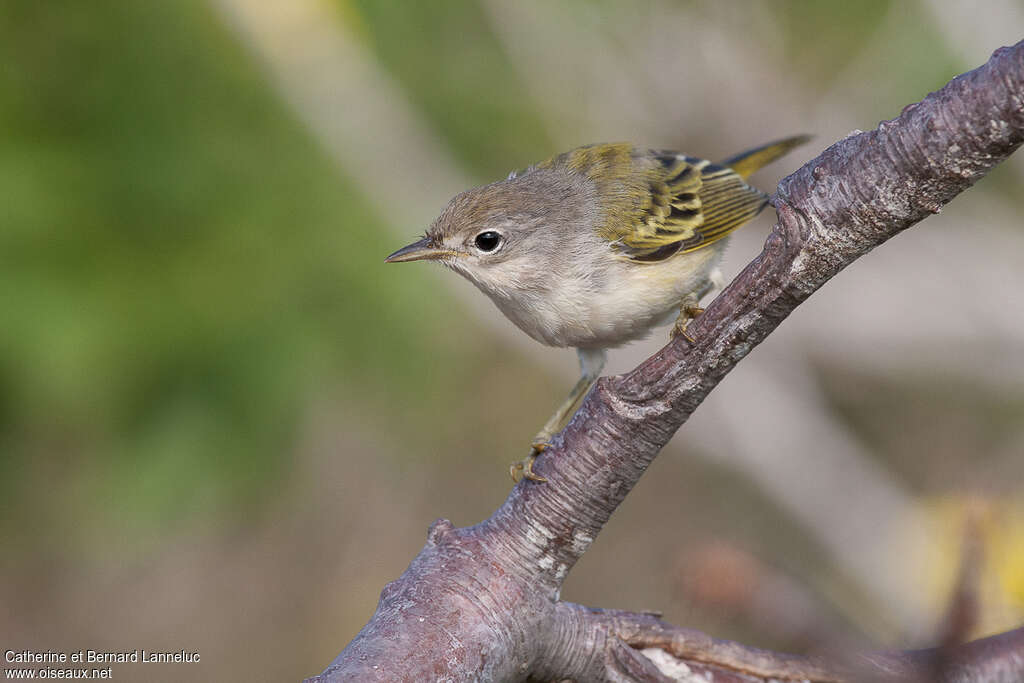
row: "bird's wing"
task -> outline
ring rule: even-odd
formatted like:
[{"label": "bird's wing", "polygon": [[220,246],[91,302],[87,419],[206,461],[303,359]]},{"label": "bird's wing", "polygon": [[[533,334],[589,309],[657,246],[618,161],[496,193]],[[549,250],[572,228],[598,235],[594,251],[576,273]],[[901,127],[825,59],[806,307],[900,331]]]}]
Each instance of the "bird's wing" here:
[{"label": "bird's wing", "polygon": [[660,261],[679,253],[691,252],[713,244],[756,216],[768,202],[768,196],[747,184],[741,176],[729,167],[671,152],[655,151],[634,159],[638,174],[646,181],[647,191],[640,194],[641,202],[631,213],[631,221],[621,214],[604,224],[603,234],[627,257],[639,261]]}]

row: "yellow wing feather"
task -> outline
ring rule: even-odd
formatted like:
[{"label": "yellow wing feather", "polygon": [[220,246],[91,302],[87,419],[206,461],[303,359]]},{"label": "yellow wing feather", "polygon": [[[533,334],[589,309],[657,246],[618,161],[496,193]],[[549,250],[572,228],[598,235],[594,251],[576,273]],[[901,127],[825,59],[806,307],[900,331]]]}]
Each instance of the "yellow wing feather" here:
[{"label": "yellow wing feather", "polygon": [[793,149],[812,140],[810,135],[798,135],[769,143],[741,153],[721,162],[721,165],[730,167],[745,179],[761,168],[783,156]]},{"label": "yellow wing feather", "polygon": [[647,188],[638,191],[645,198],[635,207],[633,216],[627,218],[628,211],[611,209],[601,232],[626,256],[637,261],[659,261],[674,255],[704,248],[723,238],[761,211],[769,199],[764,193],[747,185],[739,175],[730,169],[707,161],[666,152],[649,152],[634,160],[635,174],[642,178]]},{"label": "yellow wing feather", "polygon": [[737,155],[720,164],[667,151],[640,150],[624,143],[590,145],[575,149],[536,165],[531,168],[562,168],[585,176],[594,183],[600,210],[598,232],[626,257],[639,261],[660,261],[679,253],[691,252],[713,244],[755,217],[768,204],[768,195],[746,183],[745,178],[762,166],[773,161],[809,138],[798,136],[771,143]]}]

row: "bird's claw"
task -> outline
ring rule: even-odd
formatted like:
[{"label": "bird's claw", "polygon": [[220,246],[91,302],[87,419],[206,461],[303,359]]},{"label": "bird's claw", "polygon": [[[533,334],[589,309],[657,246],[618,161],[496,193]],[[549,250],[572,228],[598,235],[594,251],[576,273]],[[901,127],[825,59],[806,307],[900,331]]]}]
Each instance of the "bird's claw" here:
[{"label": "bird's claw", "polygon": [[525,459],[515,462],[510,465],[510,475],[514,482],[518,483],[521,479],[517,475],[535,482],[543,483],[548,480],[532,471],[533,464],[537,457],[552,445],[546,442],[537,442],[532,444],[531,449],[531,453]]},{"label": "bird's claw", "polygon": [[698,316],[704,313],[705,309],[698,306],[686,305],[681,308],[679,316],[669,336],[674,340],[677,336],[681,336],[691,344],[695,343],[695,340],[686,330],[690,322]]}]

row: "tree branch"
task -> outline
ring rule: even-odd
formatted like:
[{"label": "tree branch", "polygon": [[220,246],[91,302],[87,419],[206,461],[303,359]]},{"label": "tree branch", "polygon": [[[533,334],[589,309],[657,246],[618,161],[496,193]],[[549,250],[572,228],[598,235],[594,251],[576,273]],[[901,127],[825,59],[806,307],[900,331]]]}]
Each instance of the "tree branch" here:
[{"label": "tree branch", "polygon": [[[616,640],[656,661],[660,672],[671,680],[687,680],[682,674],[712,675],[694,680],[813,681],[820,683],[838,683],[842,681],[943,681],[947,683],[967,683],[971,681],[1018,681],[1024,668],[1024,627],[962,646],[952,652],[946,647],[919,651],[839,655],[830,659],[795,656],[758,649],[728,641],[716,640],[700,632],[667,624],[653,615],[617,610],[598,610],[568,603],[559,603],[557,618],[575,624],[561,651],[586,652],[595,648],[590,644]],[[615,667],[606,663],[605,669],[577,680],[615,680]],[[662,680],[655,677],[635,680]]]},{"label": "tree branch", "polygon": [[[549,483],[520,482],[490,519],[470,528],[455,528],[445,519],[433,523],[425,546],[403,575],[384,589],[374,617],[317,680],[680,680],[682,668],[667,670],[672,662],[712,674],[714,680],[808,679],[822,681],[847,680],[848,667],[766,652],[722,642],[639,615],[592,610],[559,602],[559,591],[567,574],[664,445],[720,380],[812,293],[857,258],[942,207],[1012,153],[1024,140],[1024,42],[997,51],[986,65],[961,76],[871,132],[854,134],[836,143],[781,183],[774,201],[779,219],[762,252],[688,329],[697,342],[690,344],[680,337],[626,375],[602,378],[535,468]],[[965,680],[986,666],[1004,666],[1024,677],[1024,633],[1017,631],[964,647]],[[914,675],[919,655],[870,655],[860,660],[876,674]],[[656,664],[637,650],[648,646],[674,659]]]}]

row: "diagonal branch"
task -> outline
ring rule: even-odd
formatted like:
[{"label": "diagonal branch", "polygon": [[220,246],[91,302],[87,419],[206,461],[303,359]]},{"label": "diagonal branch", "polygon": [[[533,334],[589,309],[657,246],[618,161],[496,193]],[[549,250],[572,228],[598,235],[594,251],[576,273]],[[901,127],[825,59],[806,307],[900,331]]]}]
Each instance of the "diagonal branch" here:
[{"label": "diagonal branch", "polygon": [[[695,343],[678,338],[627,375],[600,379],[570,424],[538,462],[536,470],[549,480],[546,484],[521,482],[490,518],[471,528],[455,528],[444,519],[432,525],[426,545],[399,579],[385,587],[375,616],[317,680],[561,680],[656,680],[669,674],[656,672],[619,638],[597,635],[579,610],[558,601],[562,581],[660,450],[719,381],[805,299],[854,260],[939,209],[1013,152],[1024,140],[1024,42],[997,51],[986,65],[959,77],[875,130],[841,139],[780,184],[775,200],[779,220],[760,254],[689,328]],[[798,663],[807,678],[831,681],[834,674],[809,661],[774,654],[778,662]],[[697,664],[723,656],[721,647],[708,639],[703,658],[688,650],[677,656]],[[728,667],[734,680],[757,680],[765,671]],[[1017,657],[1015,671],[1024,677],[1024,661]],[[878,655],[876,668],[881,672],[888,660]]]}]

